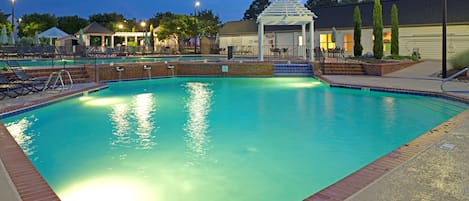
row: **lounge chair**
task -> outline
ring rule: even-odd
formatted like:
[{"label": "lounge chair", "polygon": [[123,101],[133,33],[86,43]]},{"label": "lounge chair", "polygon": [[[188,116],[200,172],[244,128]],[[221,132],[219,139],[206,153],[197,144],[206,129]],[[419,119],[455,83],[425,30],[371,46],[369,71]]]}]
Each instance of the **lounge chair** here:
[{"label": "lounge chair", "polygon": [[15,74],[16,78],[16,82],[20,82],[24,85],[28,87],[32,92],[36,92],[44,90],[46,83],[48,79],[44,77],[36,78],[31,77],[23,71],[20,65],[17,61],[11,60],[7,62],[8,67],[9,65],[11,71]]},{"label": "lounge chair", "polygon": [[10,82],[10,80],[4,74],[0,73],[0,100],[4,99],[5,97],[16,98],[17,96],[26,94],[28,91],[24,87],[22,84],[15,83]]}]

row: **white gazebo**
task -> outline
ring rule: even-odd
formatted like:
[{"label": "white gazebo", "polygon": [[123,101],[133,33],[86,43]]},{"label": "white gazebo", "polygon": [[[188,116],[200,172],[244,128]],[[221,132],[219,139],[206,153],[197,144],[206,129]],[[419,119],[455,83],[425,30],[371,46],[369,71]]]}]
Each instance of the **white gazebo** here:
[{"label": "white gazebo", "polygon": [[264,52],[263,48],[264,42],[264,25],[301,25],[302,29],[302,38],[300,42],[301,49],[303,57],[306,61],[306,25],[310,23],[309,35],[310,33],[309,56],[311,61],[315,60],[314,59],[314,20],[313,18],[317,17],[315,14],[302,5],[296,0],[273,0],[271,4],[259,15],[257,19],[258,27],[258,58],[261,62],[264,60],[263,56]]}]

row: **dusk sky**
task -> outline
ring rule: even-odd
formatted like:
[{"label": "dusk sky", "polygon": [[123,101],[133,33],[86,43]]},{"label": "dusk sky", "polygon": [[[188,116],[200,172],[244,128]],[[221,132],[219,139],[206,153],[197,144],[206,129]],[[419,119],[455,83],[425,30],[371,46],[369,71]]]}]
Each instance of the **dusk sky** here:
[{"label": "dusk sky", "polygon": [[[49,13],[58,16],[64,16],[77,15],[86,19],[93,14],[115,12],[123,14],[126,18],[147,19],[151,17],[156,13],[169,11],[174,13],[183,14],[189,14],[194,12],[194,0],[15,0],[15,17],[33,13]],[[201,4],[200,9],[210,9],[221,18],[222,22],[240,20],[243,16],[244,12],[252,2],[252,0],[200,0]],[[11,13],[11,0],[0,0],[0,10],[7,14]]]}]

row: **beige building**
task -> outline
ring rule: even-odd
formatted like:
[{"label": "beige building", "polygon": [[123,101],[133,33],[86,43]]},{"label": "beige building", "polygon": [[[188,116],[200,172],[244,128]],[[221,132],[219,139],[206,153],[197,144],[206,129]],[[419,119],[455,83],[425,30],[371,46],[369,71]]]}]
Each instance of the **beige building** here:
[{"label": "beige building", "polygon": [[[398,9],[399,23],[399,55],[411,55],[414,51],[418,51],[423,59],[441,59],[442,51],[442,5],[441,0],[382,0],[384,25],[383,38],[385,55],[390,55],[391,27],[391,5],[396,4]],[[321,48],[327,53],[328,49],[340,48],[344,50],[345,56],[353,56],[353,37],[353,14],[355,6],[359,6],[362,20],[362,32],[361,43],[364,49],[362,53],[372,52],[372,46],[373,42],[372,29],[373,2],[327,7],[312,10],[318,17],[315,21],[315,27],[314,43],[316,48]],[[469,15],[467,11],[469,7],[469,0],[448,0],[447,52],[449,59],[455,54],[469,48]],[[220,48],[225,49],[229,46],[235,46],[235,53],[257,54],[257,24],[253,21],[237,21],[226,23],[220,31]],[[282,52],[283,48],[288,48],[285,54],[292,56],[301,56],[297,50],[301,45],[301,26],[266,26],[264,43],[267,50],[273,50],[277,48]],[[332,41],[332,27],[336,28],[336,41]],[[277,52],[265,51],[265,54],[277,55]]]}]

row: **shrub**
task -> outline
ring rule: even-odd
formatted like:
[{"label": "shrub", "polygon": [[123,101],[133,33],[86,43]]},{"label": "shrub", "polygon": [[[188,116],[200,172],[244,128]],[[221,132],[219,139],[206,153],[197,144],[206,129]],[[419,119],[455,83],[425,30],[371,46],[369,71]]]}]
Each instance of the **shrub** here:
[{"label": "shrub", "polygon": [[381,59],[383,56],[383,26],[382,11],[382,7],[380,1],[381,0],[375,0],[373,12],[373,34],[374,38],[373,45],[373,55],[374,55],[376,59]]},{"label": "shrub", "polygon": [[354,25],[355,23],[354,30],[354,56],[361,56],[363,51],[363,48],[361,44],[361,32],[362,22],[361,17],[360,10],[358,6],[356,6],[354,10]]},{"label": "shrub", "polygon": [[400,60],[407,60],[418,61],[418,59],[416,55],[409,56],[395,55],[390,55],[384,58],[387,58],[385,59]]},{"label": "shrub", "polygon": [[18,45],[21,46],[31,46],[33,43],[33,38],[31,37],[23,37],[18,41]]},{"label": "shrub", "polygon": [[461,69],[467,67],[469,67],[469,49],[466,50],[458,53],[454,56],[454,57],[450,59],[450,62],[453,67],[453,68],[457,69]]},{"label": "shrub", "polygon": [[391,54],[394,55],[398,55],[399,53],[399,33],[398,16],[398,12],[396,4],[394,4],[392,5],[391,14],[391,22],[392,26],[391,31]]}]

